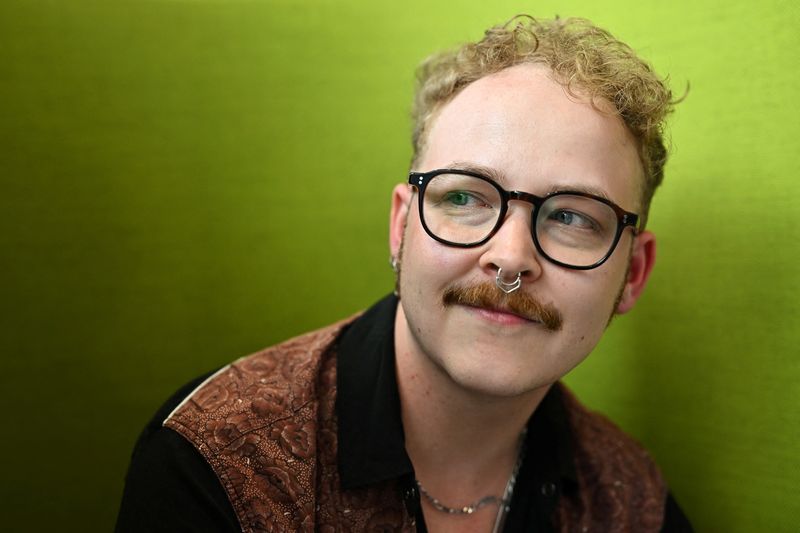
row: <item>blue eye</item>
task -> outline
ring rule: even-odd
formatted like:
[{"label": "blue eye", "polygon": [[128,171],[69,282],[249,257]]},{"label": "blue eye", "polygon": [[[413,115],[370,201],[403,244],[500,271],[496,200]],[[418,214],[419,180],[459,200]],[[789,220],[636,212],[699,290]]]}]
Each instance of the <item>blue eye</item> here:
[{"label": "blue eye", "polygon": [[593,229],[597,227],[596,223],[590,218],[574,211],[559,210],[551,212],[548,218],[563,225],[591,229]]},{"label": "blue eye", "polygon": [[555,220],[564,224],[569,225],[572,221],[575,214],[564,211],[559,211],[551,214],[551,219]]}]

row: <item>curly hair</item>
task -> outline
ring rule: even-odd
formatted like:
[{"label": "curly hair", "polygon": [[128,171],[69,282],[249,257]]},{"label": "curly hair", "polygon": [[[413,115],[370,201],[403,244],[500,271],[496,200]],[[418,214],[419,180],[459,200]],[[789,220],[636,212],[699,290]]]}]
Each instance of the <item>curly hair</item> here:
[{"label": "curly hair", "polygon": [[432,56],[422,63],[417,72],[417,86],[412,111],[413,131],[412,138],[413,150],[412,165],[416,164],[425,146],[427,131],[435,114],[467,85],[485,76],[522,63],[545,64],[573,97],[588,96],[593,105],[603,100],[611,103],[635,139],[645,175],[641,190],[642,209],[640,227],[644,227],[653,194],[662,181],[668,153],[664,141],[664,121],[676,103],[665,79],[660,78],[649,64],[640,59],[630,47],[587,20],[578,18],[535,19],[527,15],[518,15],[505,24],[490,28],[480,41]]}]

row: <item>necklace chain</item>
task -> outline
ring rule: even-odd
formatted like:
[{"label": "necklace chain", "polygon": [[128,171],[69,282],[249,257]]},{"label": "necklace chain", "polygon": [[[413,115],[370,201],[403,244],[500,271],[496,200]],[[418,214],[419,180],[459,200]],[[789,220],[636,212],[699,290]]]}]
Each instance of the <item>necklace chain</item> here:
[{"label": "necklace chain", "polygon": [[527,431],[527,427],[521,433],[516,462],[505,488],[503,497],[488,495],[483,497],[471,504],[460,507],[451,507],[443,503],[429,493],[418,480],[414,480],[420,492],[430,503],[437,511],[455,515],[468,515],[490,504],[496,504],[500,506],[500,514],[503,515],[509,511],[511,499],[516,482],[518,473],[522,463],[524,454],[524,441]]},{"label": "necklace chain", "polygon": [[495,504],[508,505],[507,501],[497,496],[489,495],[483,497],[476,502],[472,504],[461,507],[450,507],[442,503],[424,488],[419,481],[415,481],[420,492],[431,504],[437,511],[444,512],[450,514],[471,514],[483,507],[490,504]]}]

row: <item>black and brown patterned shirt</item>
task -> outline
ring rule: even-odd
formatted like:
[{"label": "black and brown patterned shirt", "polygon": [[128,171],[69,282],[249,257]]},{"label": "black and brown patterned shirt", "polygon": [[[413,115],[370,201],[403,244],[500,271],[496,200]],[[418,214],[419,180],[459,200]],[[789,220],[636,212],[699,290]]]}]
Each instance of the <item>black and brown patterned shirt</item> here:
[{"label": "black and brown patterned shirt", "polygon": [[[171,398],[145,430],[135,448],[116,531],[344,531],[426,531],[412,465],[405,450],[394,362],[394,322],[397,300],[391,295],[360,316],[290,340],[242,359],[204,379],[196,380]],[[554,385],[529,420],[524,456],[504,532],[597,531],[692,531],[690,526],[670,495],[658,469],[644,449],[605,418],[584,408],[562,384]]]}]

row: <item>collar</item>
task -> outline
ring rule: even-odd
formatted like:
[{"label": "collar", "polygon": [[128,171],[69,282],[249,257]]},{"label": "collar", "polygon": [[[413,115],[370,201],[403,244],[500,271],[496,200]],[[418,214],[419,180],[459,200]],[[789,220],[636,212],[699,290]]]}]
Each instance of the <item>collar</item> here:
[{"label": "collar", "polygon": [[[337,343],[337,386],[336,409],[338,421],[338,467],[341,486],[346,490],[401,477],[413,479],[413,467],[405,449],[395,365],[394,336],[394,323],[398,300],[393,294],[380,301],[357,319],[341,334]],[[520,477],[546,479],[545,483],[560,485],[559,480],[575,482],[576,478],[571,434],[562,397],[562,384],[556,383],[545,396],[529,421],[525,449],[525,458]]]},{"label": "collar", "polygon": [[394,322],[398,300],[391,295],[380,301],[351,324],[340,337],[337,349],[337,385],[336,408],[338,423],[338,467],[342,489],[354,488],[414,473],[413,468],[405,449],[395,366],[394,337]]}]

